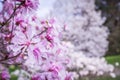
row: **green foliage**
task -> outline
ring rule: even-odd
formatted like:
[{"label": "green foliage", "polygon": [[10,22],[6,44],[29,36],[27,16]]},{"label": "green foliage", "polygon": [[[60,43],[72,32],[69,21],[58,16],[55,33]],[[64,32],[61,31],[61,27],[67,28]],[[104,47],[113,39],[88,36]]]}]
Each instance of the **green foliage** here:
[{"label": "green foliage", "polygon": [[[20,66],[11,65],[9,68],[9,72],[11,73],[20,68],[18,67]],[[18,77],[15,75],[11,75],[11,79],[9,80],[17,80]]]},{"label": "green foliage", "polygon": [[9,71],[10,73],[15,71],[16,70],[21,68],[18,66],[12,65],[9,67]]},{"label": "green foliage", "polygon": [[9,80],[17,80],[19,78],[17,76],[13,75],[11,75],[11,79]]}]

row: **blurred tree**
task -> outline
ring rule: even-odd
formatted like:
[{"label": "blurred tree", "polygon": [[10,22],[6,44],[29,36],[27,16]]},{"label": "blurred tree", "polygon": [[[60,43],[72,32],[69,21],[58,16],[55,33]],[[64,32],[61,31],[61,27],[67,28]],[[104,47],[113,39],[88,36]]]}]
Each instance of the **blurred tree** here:
[{"label": "blurred tree", "polygon": [[110,31],[110,34],[108,39],[110,43],[109,44],[109,48],[106,55],[119,55],[120,53],[120,35],[119,37],[120,33],[120,0],[96,0],[96,5],[98,6],[97,9],[101,9],[104,17],[105,15],[107,18],[106,22],[105,23],[106,27],[107,25]]},{"label": "blurred tree", "polygon": [[68,26],[65,26],[65,31],[62,32],[63,37],[62,38],[63,41],[70,41],[75,47],[75,49],[73,50],[80,52],[78,51],[82,51],[84,54],[85,55],[91,57],[99,57],[104,56],[108,48],[108,42],[107,37],[108,39],[109,32],[108,28],[104,26],[103,25],[106,19],[105,17],[101,17],[101,11],[96,11],[96,9],[95,0],[56,0],[55,5],[54,3],[54,8],[52,12],[53,17],[54,16],[62,22],[66,24]]}]

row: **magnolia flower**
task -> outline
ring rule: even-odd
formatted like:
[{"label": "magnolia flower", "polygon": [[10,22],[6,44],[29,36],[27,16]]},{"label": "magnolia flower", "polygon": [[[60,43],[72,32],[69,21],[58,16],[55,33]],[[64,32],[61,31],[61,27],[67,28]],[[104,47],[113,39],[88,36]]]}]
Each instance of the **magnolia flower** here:
[{"label": "magnolia flower", "polygon": [[27,55],[29,58],[32,58],[30,59],[34,61],[35,57],[38,61],[38,58],[36,58],[36,54],[35,56],[33,52],[34,52],[34,46],[36,46],[40,41],[40,39],[39,38],[35,38],[33,37],[37,34],[35,34],[36,32],[35,31],[35,27],[28,26],[30,27],[27,27],[25,32],[23,32],[21,27],[18,27],[18,31],[16,31],[14,32],[14,36],[11,41],[12,44],[13,42],[13,45],[8,46],[8,49],[11,50],[12,49],[14,55],[16,55],[20,53],[21,53],[21,56],[22,54],[24,59]]},{"label": "magnolia flower", "polygon": [[22,1],[25,3],[21,6],[24,8],[29,9],[36,9],[38,7],[39,1],[40,0],[26,0]]},{"label": "magnolia flower", "polygon": [[10,75],[8,71],[2,71],[0,74],[0,79],[3,80],[9,80],[10,79]]},{"label": "magnolia flower", "polygon": [[20,7],[19,7],[23,13],[25,10],[25,12],[30,10],[33,9],[34,10],[35,8],[36,10],[39,4],[39,0],[12,0],[15,1],[18,3],[19,3]]}]

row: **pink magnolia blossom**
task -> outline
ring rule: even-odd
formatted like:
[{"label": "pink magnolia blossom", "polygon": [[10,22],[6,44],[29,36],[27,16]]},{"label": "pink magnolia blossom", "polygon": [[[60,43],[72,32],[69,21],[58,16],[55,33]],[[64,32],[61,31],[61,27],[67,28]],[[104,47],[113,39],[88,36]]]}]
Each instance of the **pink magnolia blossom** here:
[{"label": "pink magnolia blossom", "polygon": [[[41,23],[41,25],[35,25],[39,22],[40,22],[38,18],[38,20],[34,20],[31,18],[30,18],[25,21],[19,19],[17,22],[20,20],[19,26],[17,23],[16,31],[13,32],[14,36],[11,41],[13,44],[8,46],[8,49],[13,51],[14,56],[15,55],[19,53],[22,49],[22,51],[21,55],[23,55],[23,59],[25,58],[26,59],[24,65],[28,67],[30,72],[31,70],[29,69],[34,68],[36,68],[36,72],[43,76],[43,74],[45,79],[46,77],[51,80],[52,80],[56,79],[61,80],[64,79],[67,72],[65,69],[64,63],[65,65],[66,63],[66,58],[64,56],[62,49],[63,48],[61,42],[60,44],[59,35],[59,31],[52,21],[52,23],[48,23],[50,22],[49,20],[43,21],[46,23]],[[42,80],[41,77],[34,77],[31,79],[35,80],[34,79]],[[64,73],[64,77],[61,79],[61,78]],[[25,30],[23,33],[23,29],[25,28]],[[39,72],[39,70],[43,72],[43,73]],[[25,56],[24,55],[27,55],[27,57]],[[46,72],[48,72],[49,73],[44,73]],[[35,28],[38,27],[38,29]],[[31,23],[28,22],[30,21]]]},{"label": "pink magnolia blossom", "polygon": [[[20,4],[22,5],[18,8],[20,8],[22,12],[27,10],[27,11],[33,9],[37,9],[37,8],[39,4],[39,0],[12,0]],[[23,10],[24,11],[22,11],[22,10]]]},{"label": "pink magnolia blossom", "polygon": [[[2,32],[0,32],[0,40],[3,39],[3,44],[5,45],[6,51],[5,53],[1,53],[0,51],[0,64],[5,63],[3,64],[10,65],[15,65],[19,66],[20,64],[20,70],[21,70],[18,76],[18,79],[22,80],[24,79],[26,80],[27,78],[30,80],[73,80],[68,77],[68,72],[66,69],[66,65],[67,65],[66,61],[68,58],[66,55],[63,44],[61,43],[60,38],[61,26],[58,25],[55,21],[55,19],[45,20],[40,20],[39,17],[34,14],[33,15],[31,14],[23,13],[29,11],[30,11],[33,9],[37,9],[39,0],[5,0],[3,4],[3,9],[1,12],[0,16],[2,16],[1,19],[1,21],[3,20],[0,25],[2,30],[4,30],[2,34]],[[10,76],[8,72],[4,72],[2,69],[0,76],[3,80],[5,77],[5,80],[10,78]],[[7,30],[7,33],[4,32]]]},{"label": "pink magnolia blossom", "polygon": [[2,71],[0,74],[0,79],[2,80],[6,80],[10,79],[10,75],[8,71],[4,70],[6,71]]}]

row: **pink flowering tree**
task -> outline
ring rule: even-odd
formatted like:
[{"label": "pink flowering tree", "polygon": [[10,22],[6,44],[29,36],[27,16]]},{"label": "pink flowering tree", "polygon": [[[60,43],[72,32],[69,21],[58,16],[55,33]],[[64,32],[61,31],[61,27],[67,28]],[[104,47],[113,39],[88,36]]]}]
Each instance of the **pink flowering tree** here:
[{"label": "pink flowering tree", "polygon": [[[0,59],[0,79],[5,80],[9,80],[11,76],[10,72],[9,74],[9,68],[7,68],[11,65],[19,66],[20,68],[18,74],[18,80],[70,80],[72,79],[71,74],[67,72],[65,65],[67,65],[69,62],[69,58],[67,58],[63,45],[60,41],[59,39],[60,37],[60,30],[61,30],[59,25],[57,25],[54,19],[45,20],[41,20],[35,15],[35,11],[37,8],[39,4],[39,0],[3,0],[1,1],[2,5],[2,9],[0,12]],[[23,75],[24,73],[25,75],[25,76]]]}]

